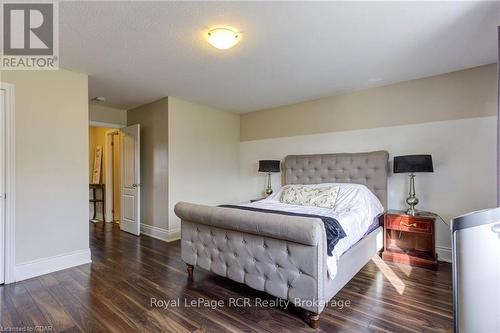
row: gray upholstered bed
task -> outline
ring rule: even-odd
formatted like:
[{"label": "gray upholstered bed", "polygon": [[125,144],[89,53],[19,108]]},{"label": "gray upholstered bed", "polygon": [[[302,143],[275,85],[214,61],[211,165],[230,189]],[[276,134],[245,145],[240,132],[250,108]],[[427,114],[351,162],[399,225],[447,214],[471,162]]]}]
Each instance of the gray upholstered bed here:
[{"label": "gray upholstered bed", "polygon": [[[193,267],[199,267],[283,299],[289,300],[294,304],[309,311],[309,319],[312,327],[317,327],[320,313],[331,299],[383,246],[383,231],[381,225],[358,242],[340,257],[337,264],[338,269],[334,279],[328,278],[326,266],[327,256],[324,226],[320,219],[295,216],[288,216],[191,204],[181,202],[176,205],[175,211],[182,221],[181,243],[182,258],[188,266],[189,279],[193,277]],[[365,153],[343,154],[291,155],[286,157],[283,164],[284,184],[354,183],[366,185],[378,198],[385,208],[387,201],[387,187],[388,153],[383,151]]]}]

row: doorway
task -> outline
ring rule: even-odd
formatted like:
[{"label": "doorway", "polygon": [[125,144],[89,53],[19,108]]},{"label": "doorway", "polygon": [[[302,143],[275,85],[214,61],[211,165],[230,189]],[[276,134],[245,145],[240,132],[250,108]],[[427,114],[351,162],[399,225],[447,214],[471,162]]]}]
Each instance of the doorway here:
[{"label": "doorway", "polygon": [[120,219],[120,199],[121,177],[121,172],[120,168],[121,160],[120,148],[121,150],[120,141],[120,133],[117,131],[113,131],[115,132],[110,133],[111,138],[110,139],[112,151],[111,154],[111,165],[108,165],[108,169],[111,169],[112,173],[111,177],[112,183],[112,199],[113,205],[111,208],[111,213],[113,222],[119,223]]},{"label": "doorway", "polygon": [[90,126],[89,129],[89,189],[90,205],[89,210],[91,222],[110,222],[119,224],[120,220],[121,205],[120,200],[121,172],[121,140],[120,130],[114,128]]},{"label": "doorway", "polygon": [[14,271],[15,245],[15,181],[15,161],[13,157],[15,148],[14,137],[14,85],[5,83],[0,83],[0,284],[15,282]]},{"label": "doorway", "polygon": [[114,129],[106,131],[105,136],[105,156],[106,156],[104,169],[106,174],[106,181],[108,190],[106,193],[106,201],[110,203],[106,208],[105,217],[106,215],[106,222],[120,223],[121,213],[121,202],[120,198],[121,182],[121,136],[119,130]]},{"label": "doorway", "polygon": [[5,224],[6,220],[5,211],[5,145],[5,120],[6,106],[5,102],[6,98],[5,90],[1,89],[0,92],[0,197],[0,251],[0,284],[3,284],[5,281],[5,253],[3,250],[5,247]]},{"label": "doorway", "polygon": [[94,223],[105,222],[118,223],[120,229],[135,235],[140,235],[141,212],[140,197],[141,188],[140,177],[140,125],[136,124],[118,129],[105,127],[89,126],[89,159],[90,221]]}]

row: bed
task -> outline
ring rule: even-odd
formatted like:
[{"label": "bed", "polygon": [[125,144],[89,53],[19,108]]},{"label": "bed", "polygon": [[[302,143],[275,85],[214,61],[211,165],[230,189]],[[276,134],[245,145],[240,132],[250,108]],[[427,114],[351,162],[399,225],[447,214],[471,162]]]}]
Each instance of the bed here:
[{"label": "bed", "polygon": [[[198,267],[285,300],[309,312],[308,318],[310,326],[314,328],[318,326],[320,314],[339,290],[383,247],[383,230],[381,224],[367,221],[371,228],[353,244],[344,244],[345,249],[338,256],[326,254],[331,244],[330,234],[327,241],[328,226],[322,219],[297,215],[273,214],[258,210],[272,208],[280,193],[259,204],[245,204],[240,207],[214,207],[181,202],[176,205],[175,212],[181,220],[181,251],[183,261],[187,264],[188,278],[193,279],[193,268]],[[377,152],[304,155],[288,155],[283,162],[283,182],[284,188],[298,184],[320,187],[329,184],[350,184],[360,184],[358,188],[366,188],[377,200],[384,211],[387,201],[388,152],[384,151]]]}]

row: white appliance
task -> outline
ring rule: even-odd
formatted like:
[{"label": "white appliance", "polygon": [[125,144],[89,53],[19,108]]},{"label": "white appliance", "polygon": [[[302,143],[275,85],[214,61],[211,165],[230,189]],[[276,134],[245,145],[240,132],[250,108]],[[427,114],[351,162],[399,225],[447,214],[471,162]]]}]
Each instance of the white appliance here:
[{"label": "white appliance", "polygon": [[451,222],[453,261],[453,281],[454,321],[455,333],[500,333],[500,208],[495,208],[474,212],[454,218]]}]

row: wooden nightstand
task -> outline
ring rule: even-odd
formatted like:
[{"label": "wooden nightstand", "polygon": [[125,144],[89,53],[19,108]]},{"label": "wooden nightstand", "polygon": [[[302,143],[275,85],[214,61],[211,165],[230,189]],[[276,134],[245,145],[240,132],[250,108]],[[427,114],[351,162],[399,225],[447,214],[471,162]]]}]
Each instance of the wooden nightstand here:
[{"label": "wooden nightstand", "polygon": [[403,211],[398,211],[390,210],[384,214],[384,250],[382,256],[384,260],[407,264],[420,267],[437,270],[437,256],[435,250],[435,227],[436,215],[431,213],[423,212],[415,216],[408,215]]}]

